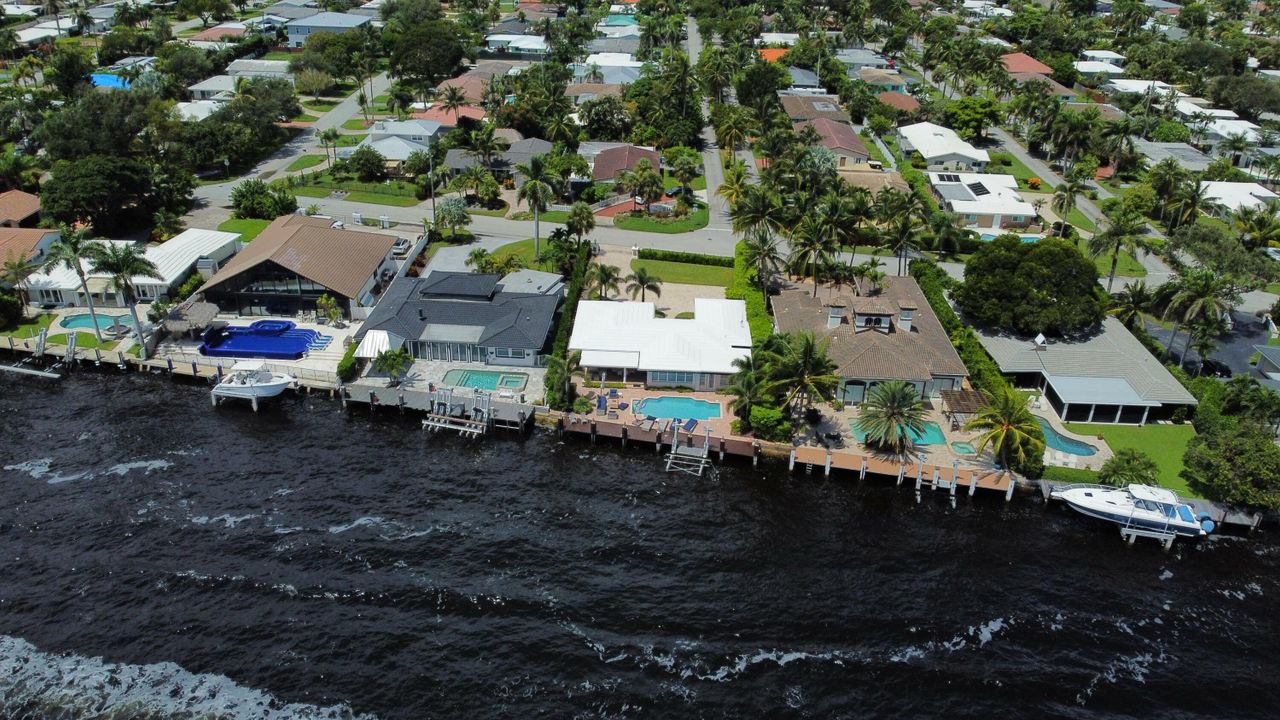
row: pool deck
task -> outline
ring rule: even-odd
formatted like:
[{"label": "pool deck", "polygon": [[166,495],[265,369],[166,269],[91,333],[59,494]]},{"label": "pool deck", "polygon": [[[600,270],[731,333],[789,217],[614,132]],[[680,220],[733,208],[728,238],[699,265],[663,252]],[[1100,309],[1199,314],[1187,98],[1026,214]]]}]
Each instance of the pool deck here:
[{"label": "pool deck", "polygon": [[1055,450],[1046,445],[1044,460],[1045,466],[1064,467],[1098,471],[1115,454],[1103,438],[1084,436],[1067,430],[1050,404],[1037,398],[1030,406],[1031,412],[1047,421],[1052,428],[1064,437],[1091,445],[1098,450],[1093,456],[1082,456]]},{"label": "pool deck", "polygon": [[[307,383],[322,387],[333,387],[337,386],[336,369],[346,350],[346,343],[360,327],[359,322],[348,323],[343,328],[299,321],[295,318],[259,317],[242,317],[219,315],[217,319],[238,326],[246,326],[258,320],[288,320],[295,323],[297,328],[311,330],[333,338],[328,347],[322,350],[311,350],[303,357],[296,360],[271,359],[268,364],[272,369],[290,373]],[[229,357],[208,357],[200,354],[201,341],[170,337],[157,345],[151,355],[158,361],[172,361],[174,365],[184,367],[193,362],[202,365],[230,367],[238,359]]]},{"label": "pool deck", "polygon": [[[408,390],[426,390],[433,384],[439,386],[444,384],[444,376],[451,370],[474,371],[491,371],[525,374],[528,378],[525,387],[522,391],[510,391],[510,396],[517,400],[522,392],[528,403],[542,402],[544,392],[545,368],[486,365],[479,363],[471,363],[416,359],[411,366],[402,385]],[[369,368],[363,377],[375,382],[380,381],[385,385],[387,377]],[[507,390],[500,388],[494,391],[495,397],[505,397]]]}]

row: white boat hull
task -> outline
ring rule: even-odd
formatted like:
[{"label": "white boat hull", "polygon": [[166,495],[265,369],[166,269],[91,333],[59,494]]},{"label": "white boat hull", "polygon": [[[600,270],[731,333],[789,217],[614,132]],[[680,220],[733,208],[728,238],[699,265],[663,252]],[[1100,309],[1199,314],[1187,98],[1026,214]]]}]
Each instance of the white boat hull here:
[{"label": "white boat hull", "polygon": [[1159,506],[1143,503],[1135,503],[1129,492],[1121,488],[1100,487],[1077,487],[1055,492],[1051,496],[1065,502],[1070,508],[1084,515],[1116,524],[1124,528],[1134,528],[1148,531],[1170,533],[1185,537],[1202,537],[1208,533],[1186,503],[1180,503],[1170,506]]},{"label": "white boat hull", "polygon": [[262,399],[275,397],[281,394],[294,383],[294,379],[286,375],[287,379],[275,380],[260,383],[234,384],[223,382],[214,387],[213,392],[216,396],[227,398],[252,399]]}]

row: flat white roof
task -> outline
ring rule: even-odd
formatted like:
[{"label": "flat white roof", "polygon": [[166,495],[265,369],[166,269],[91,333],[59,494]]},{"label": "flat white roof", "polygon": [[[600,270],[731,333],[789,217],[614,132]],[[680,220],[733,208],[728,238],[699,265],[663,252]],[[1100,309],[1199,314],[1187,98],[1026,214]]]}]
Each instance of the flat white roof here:
[{"label": "flat white roof", "polygon": [[1159,402],[1149,401],[1141,397],[1124,378],[1106,378],[1059,376],[1051,375],[1047,379],[1061,400],[1066,404],[1099,405],[1158,406]]},{"label": "flat white roof", "polygon": [[[155,264],[162,279],[136,277],[132,279],[136,286],[148,286],[169,285],[181,278],[195,263],[199,258],[223,253],[239,240],[239,234],[212,230],[188,229],[164,243],[146,250],[144,255]],[[74,271],[60,265],[48,273],[42,272],[31,276],[28,281],[31,289],[42,289],[74,291],[79,289],[80,283]],[[110,276],[98,273],[88,273],[88,279],[106,281]],[[129,241],[99,240],[102,244],[135,245]]]},{"label": "flat white roof", "polygon": [[183,121],[202,121],[219,110],[225,105],[221,102],[212,100],[200,100],[189,102],[180,102],[175,105],[175,109]]},{"label": "flat white roof", "polygon": [[1238,118],[1237,114],[1231,110],[1207,107],[1196,104],[1189,99],[1180,99],[1175,104],[1175,108],[1176,112],[1185,117],[1189,117],[1199,114],[1206,115],[1213,118],[1230,119]]},{"label": "flat white roof", "polygon": [[1142,94],[1148,91],[1149,89],[1161,94],[1167,94],[1171,91],[1178,97],[1185,97],[1185,94],[1174,89],[1169,85],[1161,81],[1128,79],[1115,78],[1109,81],[1106,86],[1117,92]]},{"label": "flat white roof", "polygon": [[569,348],[583,351],[582,365],[588,367],[623,367],[636,370],[728,374],[736,372],[732,361],[749,356],[752,342],[743,301],[699,298],[694,300],[694,319],[657,318],[655,304],[645,302],[581,301],[578,306]]},{"label": "flat white roof", "polygon": [[1107,61],[1112,60],[1118,60],[1122,61],[1126,59],[1125,56],[1110,50],[1085,50],[1082,54],[1082,56],[1090,59]]},{"label": "flat white roof", "polygon": [[898,133],[907,140],[913,150],[918,151],[926,160],[949,155],[956,155],[977,161],[988,162],[990,158],[987,151],[978,149],[958,136],[954,131],[949,128],[928,122],[924,122],[900,127]]},{"label": "flat white roof", "polygon": [[220,74],[211,77],[189,86],[189,90],[196,91],[213,91],[217,92],[228,91],[234,91],[236,83],[236,78],[230,75]]},{"label": "flat white roof", "polygon": [[1104,61],[1088,60],[1083,61],[1077,61],[1073,63],[1073,67],[1079,72],[1088,75],[1097,75],[1102,74],[1119,76],[1124,74],[1125,70],[1120,67]]},{"label": "flat white roof", "polygon": [[1240,119],[1216,118],[1210,122],[1208,128],[1209,134],[1224,138],[1231,135],[1239,134],[1243,135],[1251,142],[1258,142],[1260,126],[1249,121]]},{"label": "flat white roof", "polygon": [[1243,207],[1257,207],[1268,203],[1280,197],[1272,191],[1257,183],[1238,182],[1212,181],[1200,183],[1207,196],[1227,210],[1235,211]]},{"label": "flat white roof", "polygon": [[584,67],[589,67],[593,65],[601,67],[643,67],[643,62],[637,61],[631,54],[625,53],[619,53],[608,52],[604,53],[596,53],[588,55],[582,65]]},{"label": "flat white roof", "polygon": [[927,174],[931,183],[954,213],[978,215],[993,214],[1027,216],[1033,217],[1037,214],[1034,206],[1024,200],[1017,189],[1017,180],[1014,176],[1002,174],[931,172]]}]

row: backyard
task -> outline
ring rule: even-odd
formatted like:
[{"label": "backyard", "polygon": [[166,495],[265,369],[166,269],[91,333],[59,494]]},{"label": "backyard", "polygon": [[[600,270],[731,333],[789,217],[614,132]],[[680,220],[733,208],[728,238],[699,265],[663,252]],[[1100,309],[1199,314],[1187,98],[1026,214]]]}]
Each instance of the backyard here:
[{"label": "backyard", "polygon": [[1098,424],[1067,423],[1066,428],[1071,432],[1094,437],[1101,435],[1113,451],[1128,448],[1140,450],[1152,458],[1158,466],[1158,483],[1185,497],[1195,497],[1179,474],[1183,468],[1183,456],[1188,443],[1195,433],[1194,429],[1190,424],[1176,425],[1156,425],[1134,426]]},{"label": "backyard", "polygon": [[645,259],[633,259],[630,265],[633,272],[641,268],[658,277],[665,283],[685,284],[727,287],[732,280],[733,271],[732,267],[727,267]]}]

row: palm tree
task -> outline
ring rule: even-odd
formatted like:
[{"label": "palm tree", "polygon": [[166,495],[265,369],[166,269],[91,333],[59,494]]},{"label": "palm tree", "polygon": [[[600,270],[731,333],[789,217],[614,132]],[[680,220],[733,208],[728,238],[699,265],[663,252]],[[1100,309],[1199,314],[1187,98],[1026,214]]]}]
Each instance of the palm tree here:
[{"label": "palm tree", "polygon": [[546,377],[560,378],[559,396],[567,401],[571,393],[573,374],[581,370],[582,351],[571,351],[564,357],[554,355],[548,356],[546,364]]},{"label": "palm tree", "polygon": [[465,92],[462,88],[455,85],[451,85],[446,87],[440,98],[441,106],[443,110],[454,114],[454,124],[456,128],[458,121],[460,109],[471,105],[470,99],[466,96]]},{"label": "palm tree", "polygon": [[60,17],[60,13],[63,7],[61,0],[41,0],[40,5],[41,13],[47,16],[52,15],[55,20],[55,27],[58,37],[61,37]]},{"label": "palm tree", "polygon": [[990,446],[999,458],[1003,471],[1011,473],[1011,461],[1015,460],[1020,464],[1025,462],[1029,451],[1035,454],[1044,453],[1043,432],[1037,421],[1028,408],[1026,399],[1013,387],[1006,387],[988,397],[987,402],[965,425],[965,429],[981,431],[976,448],[979,455]]},{"label": "palm tree", "polygon": [[721,391],[734,397],[729,404],[729,409],[739,418],[742,430],[748,432],[751,428],[750,419],[752,407],[767,404],[771,399],[768,378],[757,369],[751,356],[735,359],[732,363],[737,370],[728,384]]},{"label": "palm tree", "polygon": [[625,278],[626,284],[625,288],[628,295],[634,299],[638,293],[641,302],[645,302],[647,292],[659,297],[661,293],[661,278],[651,274],[644,266],[635,269],[633,273]]},{"label": "palm tree", "polygon": [[375,370],[386,373],[389,378],[388,386],[393,386],[396,382],[408,369],[412,364],[413,358],[409,351],[403,347],[386,350],[378,354],[373,360],[372,365]]},{"label": "palm tree", "polygon": [[1108,294],[1112,291],[1118,264],[1118,257],[1122,250],[1136,257],[1139,252],[1148,252],[1152,245],[1146,233],[1146,223],[1137,212],[1122,204],[1110,219],[1110,225],[1103,231],[1090,238],[1087,247],[1090,256],[1094,258],[1110,254],[1111,261],[1107,287]]},{"label": "palm tree", "polygon": [[1268,247],[1271,242],[1280,240],[1280,207],[1274,203],[1263,206],[1243,206],[1237,209],[1233,215],[1233,224],[1239,235],[1241,242],[1250,250]]},{"label": "palm tree", "polygon": [[917,387],[907,381],[895,380],[876,384],[870,390],[864,403],[860,406],[857,427],[865,436],[865,442],[889,451],[898,457],[905,456],[913,444],[914,438],[923,435],[927,412]]},{"label": "palm tree", "polygon": [[1238,167],[1244,154],[1248,153],[1253,143],[1247,135],[1242,132],[1238,133],[1229,134],[1219,143],[1218,152],[1230,155],[1232,165]]},{"label": "palm tree", "polygon": [[784,405],[791,405],[797,401],[802,401],[802,407],[807,407],[816,401],[828,400],[839,381],[835,364],[828,358],[829,339],[818,341],[812,331],[805,330],[781,337],[777,342],[778,350],[769,363],[772,382],[770,388],[785,392]]},{"label": "palm tree", "polygon": [[729,215],[733,231],[741,235],[747,235],[754,231],[776,232],[781,229],[786,213],[781,198],[777,193],[762,185],[748,185],[739,200],[730,207]]},{"label": "palm tree", "polygon": [[94,327],[94,332],[99,344],[103,342],[94,307],[92,295],[87,286],[87,275],[84,265],[86,261],[94,265],[104,252],[103,244],[90,239],[88,228],[83,228],[73,231],[69,227],[64,225],[61,230],[61,238],[51,245],[42,267],[46,272],[61,266],[75,272],[80,282],[81,291],[84,295]]},{"label": "palm tree", "polygon": [[595,226],[594,215],[589,205],[581,201],[577,201],[571,206],[566,222],[566,226],[571,233],[577,236],[580,244],[586,235],[591,233]]},{"label": "palm tree", "polygon": [[910,251],[919,249],[921,242],[921,221],[915,213],[908,212],[903,214],[898,214],[890,220],[884,229],[883,234],[885,245],[893,251],[898,260],[898,276],[905,274],[906,258]]},{"label": "palm tree", "polygon": [[606,300],[614,293],[619,292],[622,277],[620,269],[615,266],[596,263],[592,265],[587,276],[587,283],[595,292],[596,298]]},{"label": "palm tree", "polygon": [[813,297],[817,298],[818,278],[818,265],[830,256],[834,244],[824,224],[816,214],[806,214],[793,229],[790,238],[791,252],[790,265],[801,270],[800,275],[804,274],[804,267],[808,266],[811,270],[810,275],[813,281]]},{"label": "palm tree", "polygon": [[331,169],[330,154],[331,147],[335,156],[336,154],[336,148],[341,136],[336,128],[329,128],[320,132],[317,136],[318,141],[325,152],[326,167]]},{"label": "palm tree", "polygon": [[492,167],[494,159],[498,153],[502,151],[505,143],[495,136],[495,127],[493,123],[486,123],[471,132],[468,137],[469,152],[479,158],[487,169]]},{"label": "palm tree", "polygon": [[1155,296],[1148,288],[1144,280],[1135,280],[1125,287],[1119,292],[1112,295],[1111,306],[1107,313],[1119,319],[1129,330],[1134,331],[1142,327],[1145,314],[1153,309],[1155,301]]},{"label": "palm tree", "polygon": [[1218,345],[1215,335],[1219,324],[1211,323],[1203,323],[1192,328],[1189,348],[1195,351],[1200,360],[1195,371],[1195,376],[1199,376],[1210,355],[1218,349]]},{"label": "palm tree", "polygon": [[0,286],[7,286],[17,290],[22,301],[21,315],[25,316],[26,307],[29,303],[26,283],[29,278],[39,270],[39,265],[32,262],[23,256],[10,251],[6,256],[3,265],[0,265]]},{"label": "palm tree", "polygon": [[730,208],[736,205],[743,196],[749,184],[749,176],[746,163],[739,159],[734,159],[724,170],[724,179],[717,192],[725,201]]},{"label": "palm tree", "polygon": [[930,249],[941,254],[953,254],[960,253],[964,248],[966,244],[976,239],[976,233],[963,227],[955,214],[943,212],[935,212],[929,217],[928,241]]},{"label": "palm tree", "polygon": [[1219,206],[1209,195],[1209,185],[1192,177],[1187,179],[1176,189],[1170,204],[1176,209],[1174,214],[1170,219],[1170,232],[1183,224],[1195,221],[1201,212],[1211,212]]},{"label": "palm tree", "polygon": [[747,141],[747,139],[757,128],[747,109],[736,106],[726,106],[715,129],[717,145],[721,148],[732,152]]},{"label": "palm tree", "polygon": [[557,195],[558,179],[546,164],[546,155],[537,155],[530,158],[528,163],[518,165],[515,169],[517,174],[524,177],[524,181],[517,193],[517,201],[527,201],[534,214],[535,243],[534,252],[535,262],[540,258],[540,215]]},{"label": "palm tree", "polygon": [[745,261],[756,269],[757,279],[763,291],[767,293],[772,284],[772,277],[785,265],[780,240],[774,235],[762,229],[756,229],[748,233],[744,241]]},{"label": "palm tree", "polygon": [[[1198,268],[1186,269],[1171,286],[1169,299],[1162,318],[1166,320],[1174,316],[1175,324],[1164,357],[1168,357],[1182,325],[1193,325],[1220,321],[1223,316],[1238,299],[1233,293],[1228,283],[1211,271]],[[1186,349],[1185,345],[1181,357],[1185,357]]]},{"label": "palm tree", "polygon": [[159,280],[163,279],[153,261],[148,258],[134,244],[108,243],[100,255],[92,260],[92,271],[111,276],[113,288],[122,295],[125,303],[131,314],[140,350],[139,359],[147,360],[147,351],[140,321],[137,311],[134,278],[140,277],[151,278]]},{"label": "palm tree", "polygon": [[1082,179],[1068,179],[1067,181],[1059,184],[1054,193],[1051,203],[1051,207],[1060,219],[1059,237],[1066,237],[1069,214],[1076,208],[1078,198],[1089,191],[1088,185]]}]

